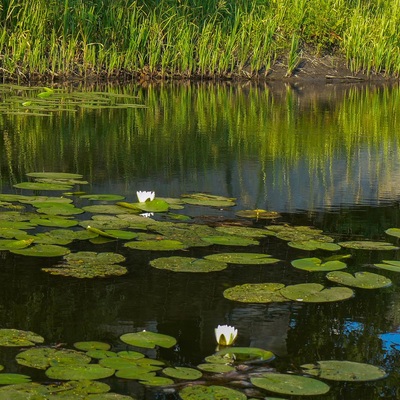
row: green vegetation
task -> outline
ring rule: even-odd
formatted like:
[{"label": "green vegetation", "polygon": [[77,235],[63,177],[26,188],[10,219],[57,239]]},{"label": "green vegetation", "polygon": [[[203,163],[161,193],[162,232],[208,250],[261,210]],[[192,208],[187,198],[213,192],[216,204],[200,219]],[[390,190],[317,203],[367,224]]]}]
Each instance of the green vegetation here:
[{"label": "green vegetation", "polygon": [[0,6],[0,72],[4,79],[28,80],[40,77],[59,79],[72,76],[85,77],[96,74],[104,77],[151,76],[172,77],[224,77],[239,76],[250,77],[267,75],[274,63],[282,61],[285,66],[289,77],[306,53],[315,55],[336,54],[343,57],[353,72],[381,73],[397,76],[400,72],[400,1],[326,0],[261,0],[229,2],[225,0],[162,0],[158,1],[122,0],[38,0],[33,3],[20,0],[4,0]]}]

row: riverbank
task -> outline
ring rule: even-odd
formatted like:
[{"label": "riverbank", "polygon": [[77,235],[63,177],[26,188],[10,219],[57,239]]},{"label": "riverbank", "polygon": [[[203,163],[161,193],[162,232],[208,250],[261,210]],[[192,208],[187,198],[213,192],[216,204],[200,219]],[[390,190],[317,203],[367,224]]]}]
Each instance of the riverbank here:
[{"label": "riverbank", "polygon": [[299,80],[391,80],[400,77],[400,2],[374,2],[335,0],[273,0],[266,2],[261,0],[228,2],[221,0],[160,0],[156,1],[106,0],[100,2],[77,0],[52,1],[38,0],[33,4],[20,0],[4,0],[0,7],[0,64],[0,79],[22,83],[80,81],[137,81],[183,79],[200,80]]}]

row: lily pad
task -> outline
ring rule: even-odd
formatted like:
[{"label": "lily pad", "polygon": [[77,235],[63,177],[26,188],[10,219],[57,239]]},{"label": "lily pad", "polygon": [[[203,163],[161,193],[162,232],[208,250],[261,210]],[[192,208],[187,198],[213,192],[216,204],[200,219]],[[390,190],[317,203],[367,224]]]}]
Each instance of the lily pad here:
[{"label": "lily pad", "polygon": [[202,259],[198,259],[190,257],[185,257],[173,256],[171,257],[164,257],[155,259],[150,261],[150,265],[158,269],[163,269],[172,271],[177,272],[190,272],[195,273],[214,272],[224,270],[228,265],[224,262]]},{"label": "lily pad", "polygon": [[72,277],[82,279],[103,278],[115,276],[120,276],[124,275],[128,272],[126,268],[119,265],[111,264],[101,264],[97,265],[89,264],[84,264],[80,265],[75,263],[65,263],[58,267],[42,268],[42,271],[49,273],[52,275],[58,275]]},{"label": "lily pad", "polygon": [[400,272],[400,261],[396,260],[383,260],[382,263],[380,263],[374,264],[374,266],[380,269],[382,269],[394,272]]},{"label": "lily pad", "polygon": [[226,355],[233,356],[236,362],[263,362],[272,361],[276,356],[270,351],[258,348],[252,347],[228,347],[223,349],[216,352],[216,355],[222,356]]},{"label": "lily pad", "polygon": [[305,373],[320,378],[328,380],[339,381],[361,382],[378,380],[387,376],[387,373],[382,369],[370,364],[347,361],[329,360],[325,361],[319,361],[315,364],[305,364],[301,366]]},{"label": "lily pad", "polygon": [[212,244],[220,245],[235,246],[243,246],[258,245],[259,243],[258,241],[253,239],[240,236],[228,235],[216,236],[218,235],[212,235],[214,236],[202,237],[201,239],[206,242]]},{"label": "lily pad", "polygon": [[0,329],[0,346],[11,347],[19,347],[34,346],[35,344],[39,344],[44,342],[44,338],[41,336],[33,332],[14,329]]},{"label": "lily pad", "polygon": [[29,247],[33,242],[35,240],[31,238],[31,239],[14,240],[10,239],[3,239],[5,240],[0,239],[0,250],[10,250],[8,251],[22,249]]},{"label": "lily pad", "polygon": [[134,365],[132,366],[127,366],[120,368],[122,369],[117,370],[115,376],[119,378],[138,380],[145,380],[155,376],[154,371],[162,369],[156,367],[156,368],[145,366],[140,366]]},{"label": "lily pad", "polygon": [[331,281],[345,285],[359,288],[368,289],[374,289],[386,287],[390,286],[392,283],[392,281],[384,276],[377,274],[364,271],[360,272],[357,272],[353,275],[349,273],[345,272],[337,271],[339,272],[331,272],[326,275],[326,278]]},{"label": "lily pad", "polygon": [[78,225],[78,221],[64,218],[57,216],[48,216],[50,217],[39,218],[35,218],[30,220],[31,223],[37,225],[41,226],[54,227],[67,228],[72,227]]},{"label": "lily pad", "polygon": [[55,366],[77,364],[88,364],[92,359],[84,353],[68,349],[58,349],[41,347],[39,348],[32,348],[20,353],[15,357],[18,364],[30,367],[44,370],[51,366]]},{"label": "lily pad", "polygon": [[367,241],[348,241],[346,242],[339,242],[338,244],[343,247],[346,248],[356,249],[367,250],[380,250],[378,251],[387,250],[396,250],[400,248],[389,243],[385,242]]},{"label": "lily pad", "polygon": [[385,233],[391,236],[393,236],[399,238],[400,238],[400,228],[390,228],[386,230],[385,229]]},{"label": "lily pad", "polygon": [[105,367],[111,368],[117,370],[129,370],[129,374],[135,375],[147,373],[160,370],[163,368],[159,365],[155,365],[144,363],[139,361],[143,359],[132,359],[120,357],[116,357],[111,357],[100,359],[99,364]]},{"label": "lily pad", "polygon": [[281,216],[278,212],[274,211],[269,211],[261,209],[257,209],[253,210],[242,210],[237,212],[236,215],[240,217],[246,218],[257,219],[255,220],[262,219],[273,219],[280,218]]},{"label": "lily pad", "polygon": [[332,251],[337,251],[341,249],[341,248],[342,247],[337,244],[328,242],[313,240],[305,240],[301,241],[292,241],[288,243],[289,246],[295,248],[308,251],[311,251],[319,249],[323,250]]},{"label": "lily pad", "polygon": [[112,357],[117,357],[117,353],[113,352],[114,351],[98,350],[90,350],[85,353],[90,357],[96,359],[100,359]]},{"label": "lily pad", "polygon": [[75,262],[79,264],[112,264],[119,263],[125,261],[125,257],[119,253],[107,252],[101,252],[99,253],[87,251],[79,251],[81,252],[70,253],[63,258],[70,263]]},{"label": "lily pad", "polygon": [[25,256],[36,257],[58,257],[63,256],[69,253],[70,251],[69,249],[61,246],[53,245],[39,244],[34,246],[19,250],[11,250],[11,252],[17,254]]},{"label": "lily pad", "polygon": [[198,379],[202,376],[201,372],[195,369],[186,367],[169,367],[162,370],[163,374],[176,379],[189,380],[194,380]]},{"label": "lily pad", "polygon": [[149,386],[167,386],[171,385],[175,382],[174,381],[168,378],[147,374],[148,375],[143,375],[141,380],[140,381],[141,384]]},{"label": "lily pad", "polygon": [[159,199],[153,199],[155,200],[138,203],[134,203],[135,207],[145,212],[151,212],[155,213],[160,212],[164,212],[168,211],[169,207],[169,205],[166,201]]},{"label": "lily pad", "polygon": [[250,379],[252,384],[257,387],[276,393],[295,396],[316,395],[321,395],[327,393],[331,388],[326,384],[313,378],[304,377],[290,374],[269,373],[264,375],[261,377],[254,377]]},{"label": "lily pad", "polygon": [[171,336],[159,333],[147,331],[140,331],[142,332],[129,333],[123,334],[120,338],[123,342],[134,346],[148,348],[155,348],[155,346],[158,346],[166,348],[170,348],[176,344],[176,339]]},{"label": "lily pad", "polygon": [[204,259],[236,264],[242,264],[255,265],[270,264],[275,263],[281,260],[274,258],[270,255],[261,253],[239,253],[235,252],[233,253],[219,253],[205,256]]},{"label": "lily pad", "polygon": [[92,220],[85,220],[80,222],[79,225],[87,229],[89,227],[98,229],[102,230],[123,229],[127,228],[131,225],[129,222],[121,219],[113,215],[95,215]]},{"label": "lily pad", "polygon": [[97,364],[91,364],[81,365],[75,364],[77,365],[71,365],[53,366],[46,370],[45,374],[49,378],[57,380],[79,380],[86,379],[90,380],[103,379],[109,377],[113,375],[115,371],[113,369],[107,368]]},{"label": "lily pad", "polygon": [[323,285],[315,283],[301,283],[303,284],[291,285],[287,286],[281,289],[280,292],[283,296],[291,300],[295,301],[316,303],[327,302],[341,301],[353,297],[354,293],[352,290],[346,287],[337,287],[325,288]]},{"label": "lily pad", "polygon": [[197,205],[215,207],[231,207],[236,205],[236,204],[233,198],[227,198],[227,197],[208,194],[202,193],[197,193],[193,194],[182,195],[182,202],[193,205]]},{"label": "lily pad", "polygon": [[80,179],[84,176],[83,175],[71,173],[55,172],[32,172],[25,174],[29,177],[37,178],[54,179]]},{"label": "lily pad", "polygon": [[121,214],[125,214],[130,212],[131,211],[127,209],[117,205],[111,204],[107,205],[94,205],[86,206],[82,207],[83,210],[94,214],[110,214],[114,215]]},{"label": "lily pad", "polygon": [[261,238],[274,235],[273,232],[270,231],[266,229],[256,228],[237,226],[223,226],[221,227],[215,227],[216,231],[231,235],[248,237],[249,238]]},{"label": "lily pad", "polygon": [[285,302],[289,300],[282,295],[280,291],[285,285],[278,283],[261,283],[253,284],[247,283],[249,284],[244,284],[235,286],[227,289],[222,293],[224,297],[230,300],[237,301],[245,303],[262,303],[281,302]]},{"label": "lily pad", "polygon": [[304,258],[291,261],[292,266],[298,269],[315,272],[322,271],[332,271],[344,269],[348,266],[345,263],[337,260],[333,261],[322,262],[322,260],[314,257],[315,258]]},{"label": "lily pad", "polygon": [[21,384],[31,382],[31,378],[29,376],[15,373],[0,373],[0,385],[4,385]]},{"label": "lily pad", "polygon": [[137,250],[154,251],[171,251],[184,249],[188,247],[181,242],[174,240],[162,239],[160,240],[152,240],[134,241],[125,243],[124,246],[133,249]]},{"label": "lily pad", "polygon": [[33,182],[24,182],[13,185],[15,188],[31,190],[40,191],[64,191],[68,190],[72,188],[72,185],[57,183],[53,183]]},{"label": "lily pad", "polygon": [[106,351],[110,349],[111,346],[107,343],[95,341],[83,341],[81,342],[77,342],[73,344],[74,347],[79,350],[85,351],[98,350],[102,350]]},{"label": "lily pad", "polygon": [[218,400],[246,400],[247,398],[245,394],[239,391],[229,388],[222,386],[213,385],[209,386],[199,385],[195,385],[191,386],[188,386],[182,389],[179,393],[180,398],[183,400],[211,400],[209,399]]},{"label": "lily pad", "polygon": [[219,363],[202,363],[204,364],[199,364],[197,367],[201,370],[206,372],[217,373],[225,373],[234,371],[235,369],[233,366],[225,364]]},{"label": "lily pad", "polygon": [[91,194],[87,195],[83,195],[79,197],[81,198],[88,199],[88,200],[95,201],[117,201],[122,200],[126,197],[120,195],[108,194]]}]

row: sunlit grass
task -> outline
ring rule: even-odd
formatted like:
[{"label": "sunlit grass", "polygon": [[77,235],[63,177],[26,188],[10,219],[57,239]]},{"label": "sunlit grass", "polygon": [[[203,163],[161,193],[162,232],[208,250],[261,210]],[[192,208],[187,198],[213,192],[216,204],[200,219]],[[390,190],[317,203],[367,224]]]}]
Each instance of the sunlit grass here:
[{"label": "sunlit grass", "polygon": [[97,74],[112,75],[121,73],[136,75],[143,73],[161,76],[228,76],[237,75],[249,77],[268,72],[276,59],[284,60],[288,76],[292,73],[300,59],[302,49],[318,54],[333,53],[344,57],[352,71],[400,75],[400,0],[366,2],[358,0],[273,0],[269,1],[183,0],[138,1],[118,0],[105,0],[101,2],[90,2],[82,0],[38,0],[31,2],[20,0],[4,0],[0,5],[0,73],[6,77],[29,78],[35,74],[51,76]]}]

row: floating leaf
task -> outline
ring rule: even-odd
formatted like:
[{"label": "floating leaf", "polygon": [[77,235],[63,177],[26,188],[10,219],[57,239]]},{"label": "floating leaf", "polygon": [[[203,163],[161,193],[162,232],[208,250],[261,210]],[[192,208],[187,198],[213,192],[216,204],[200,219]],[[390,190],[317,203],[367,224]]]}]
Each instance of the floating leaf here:
[{"label": "floating leaf", "polygon": [[202,375],[202,373],[196,369],[184,367],[170,367],[163,369],[163,373],[168,376],[177,379],[190,380],[194,380],[199,379]]},{"label": "floating leaf", "polygon": [[305,240],[301,241],[292,241],[288,243],[289,246],[295,248],[308,251],[311,251],[319,249],[323,250],[332,251],[337,251],[341,249],[341,248],[342,247],[337,244],[333,243],[328,243],[323,241],[311,240]]},{"label": "floating leaf", "polygon": [[114,351],[98,350],[90,350],[86,352],[87,355],[92,358],[99,359],[113,357],[117,357],[117,353],[113,352]]},{"label": "floating leaf", "polygon": [[235,206],[234,199],[221,196],[214,195],[202,193],[191,194],[183,195],[182,198],[183,202],[188,204],[195,205],[207,206],[216,207],[230,207]]},{"label": "floating leaf", "polygon": [[129,373],[133,375],[141,374],[161,370],[162,368],[157,365],[147,364],[139,361],[143,359],[132,359],[120,357],[110,357],[101,359],[99,362],[100,365],[117,370],[129,370]]},{"label": "floating leaf", "polygon": [[236,215],[240,217],[249,218],[258,220],[259,219],[273,219],[280,218],[281,216],[278,212],[274,211],[269,211],[261,209],[256,209],[254,210],[242,210],[237,212]]},{"label": "floating leaf", "polygon": [[236,362],[258,362],[262,361],[264,362],[274,360],[275,356],[272,352],[263,349],[251,347],[227,347],[215,353],[221,356],[228,355],[234,358]]},{"label": "floating leaf", "polygon": [[306,377],[288,374],[269,373],[264,375],[261,377],[253,377],[250,379],[252,384],[257,387],[276,393],[285,394],[294,396],[317,395],[321,395],[327,393],[330,388],[328,385],[315,379]]},{"label": "floating leaf", "polygon": [[216,231],[231,235],[248,237],[251,238],[262,238],[268,236],[274,235],[274,233],[266,229],[256,228],[237,226],[223,226],[221,227],[216,227]]},{"label": "floating leaf", "polygon": [[374,264],[375,267],[386,270],[394,272],[400,272],[400,261],[396,260],[383,260],[383,265],[382,263]]},{"label": "floating leaf", "polygon": [[369,250],[396,250],[400,248],[389,243],[385,242],[363,241],[348,241],[346,242],[339,242],[338,244],[343,247],[348,248],[354,249]]},{"label": "floating leaf", "polygon": [[119,378],[138,380],[145,380],[155,376],[154,371],[162,369],[160,368],[155,367],[140,366],[134,365],[129,367],[127,366],[117,370],[115,376]]},{"label": "floating leaf", "polygon": [[31,172],[26,174],[27,176],[35,178],[60,179],[80,179],[84,176],[83,175],[71,173],[53,172]]},{"label": "floating leaf", "polygon": [[120,195],[108,194],[93,194],[89,195],[83,195],[79,197],[82,198],[94,201],[118,201],[124,199],[125,197]]},{"label": "floating leaf", "polygon": [[47,217],[30,219],[30,223],[41,226],[54,227],[67,228],[72,227],[78,225],[78,221],[64,218],[57,216],[51,216]]},{"label": "floating leaf", "polygon": [[71,365],[53,366],[46,370],[45,375],[51,379],[62,380],[79,380],[86,379],[90,380],[103,379],[109,377],[113,375],[115,371],[112,369],[103,367],[97,364],[88,364],[86,365]]},{"label": "floating leaf", "polygon": [[0,250],[14,250],[27,248],[32,242],[33,244],[34,239],[25,239],[19,240],[3,239],[5,240],[0,240]]},{"label": "floating leaf", "polygon": [[315,364],[307,364],[301,365],[305,373],[324,379],[336,381],[346,381],[357,382],[372,381],[381,379],[387,376],[387,373],[382,369],[373,365],[369,364],[348,361],[329,360],[325,361],[319,361]]},{"label": "floating leaf", "polygon": [[236,264],[246,264],[250,265],[271,264],[281,260],[274,258],[270,255],[261,253],[238,253],[219,253],[205,256],[204,259]]},{"label": "floating leaf", "polygon": [[226,289],[223,293],[224,297],[230,300],[242,302],[247,303],[260,303],[281,302],[285,302],[289,300],[281,294],[280,291],[285,286],[280,283],[259,283],[257,284],[245,284],[239,285]]},{"label": "floating leaf", "polygon": [[5,385],[20,384],[27,383],[31,381],[31,379],[29,376],[20,374],[12,373],[0,373],[0,385]]},{"label": "floating leaf", "polygon": [[259,243],[258,241],[250,238],[246,238],[241,236],[225,235],[221,236],[213,235],[214,236],[202,237],[201,239],[206,242],[212,244],[220,245],[237,246],[241,246],[258,245]]},{"label": "floating leaf", "polygon": [[193,257],[185,257],[174,256],[170,257],[164,257],[155,259],[149,262],[151,266],[160,269],[164,269],[176,272],[191,272],[195,273],[202,272],[213,272],[220,271],[227,268],[227,264],[222,262],[210,260],[191,258]]},{"label": "floating leaf", "polygon": [[384,276],[364,271],[362,272],[357,272],[353,275],[349,273],[345,272],[337,271],[339,272],[331,272],[326,275],[326,278],[331,281],[345,285],[359,288],[368,289],[374,289],[386,287],[391,285],[392,281]]},{"label": "floating leaf", "polygon": [[35,190],[42,191],[42,190],[49,191],[64,191],[68,190],[72,188],[72,185],[56,183],[52,183],[32,182],[24,182],[17,184],[13,185],[15,188],[31,190]]},{"label": "floating leaf", "polygon": [[80,342],[76,342],[73,346],[79,350],[85,351],[96,350],[105,350],[105,351],[109,350],[111,346],[107,343],[95,341],[84,341]]},{"label": "floating leaf", "polygon": [[235,370],[235,368],[229,365],[220,363],[206,363],[202,364],[199,364],[197,367],[201,370],[206,372],[217,373],[223,373],[230,372]]},{"label": "floating leaf", "polygon": [[400,238],[400,229],[398,228],[390,228],[386,230],[385,229],[385,233],[391,236],[393,236],[399,238]]},{"label": "floating leaf", "polygon": [[70,263],[75,262],[79,264],[113,264],[125,261],[125,257],[119,253],[107,252],[103,252],[99,253],[86,251],[79,251],[81,252],[70,253],[63,258]]},{"label": "floating leaf", "polygon": [[290,285],[285,287],[280,290],[280,293],[285,297],[291,300],[297,301],[317,303],[324,302],[328,302],[339,301],[347,299],[353,297],[354,293],[352,290],[346,287],[338,287],[324,288],[324,286],[320,284],[314,283],[302,283],[304,284]]},{"label": "floating leaf", "polygon": [[167,386],[171,385],[175,382],[174,381],[168,378],[156,376],[155,375],[153,376],[149,374],[145,375],[143,375],[141,380],[140,381],[141,384],[149,386]]},{"label": "floating leaf", "polygon": [[211,400],[209,399],[218,400],[245,400],[247,399],[246,395],[239,391],[222,386],[213,385],[209,386],[199,385],[195,385],[191,386],[187,386],[178,393],[182,400]]},{"label": "floating leaf", "polygon": [[50,366],[68,365],[75,364],[88,364],[91,360],[91,358],[85,354],[74,350],[64,349],[58,349],[42,347],[40,348],[32,348],[20,353],[16,356],[16,361],[21,365],[39,369],[46,369]]},{"label": "floating leaf", "polygon": [[160,240],[154,240],[134,241],[125,243],[124,246],[133,249],[137,250],[154,251],[169,251],[185,249],[187,246],[180,242],[175,240],[162,239]]},{"label": "floating leaf", "polygon": [[61,246],[53,245],[39,244],[34,246],[19,250],[11,250],[11,252],[17,254],[25,256],[42,257],[56,257],[63,256],[69,253],[70,251],[69,249]]},{"label": "floating leaf", "polygon": [[14,329],[0,329],[0,346],[11,347],[19,347],[34,346],[35,344],[39,344],[44,342],[44,338],[41,336],[33,332]]},{"label": "floating leaf", "polygon": [[343,269],[347,267],[345,263],[340,261],[328,261],[323,263],[320,258],[304,258],[291,261],[292,266],[298,269],[315,272],[322,271],[330,271],[339,270]]},{"label": "floating leaf", "polygon": [[121,214],[125,214],[131,212],[131,210],[129,210],[120,206],[112,204],[108,204],[110,205],[93,205],[82,207],[83,211],[90,212],[96,214],[115,214],[113,215]]},{"label": "floating leaf", "polygon": [[146,356],[142,353],[134,351],[121,351],[117,353],[119,357],[124,358],[135,360],[141,359],[145,357]]},{"label": "floating leaf", "polygon": [[123,342],[134,346],[148,348],[153,348],[156,346],[158,346],[166,348],[170,348],[176,344],[176,339],[168,335],[147,331],[140,331],[142,332],[129,333],[123,334],[120,338]]},{"label": "floating leaf", "polygon": [[138,203],[135,203],[135,207],[145,212],[164,212],[168,211],[169,207],[169,205],[166,201],[159,199],[153,199],[155,200]]},{"label": "floating leaf", "polygon": [[80,222],[79,225],[87,229],[89,227],[98,229],[102,230],[121,229],[127,228],[130,226],[130,222],[117,218],[116,216],[104,215],[95,215],[92,220],[85,220]]}]

